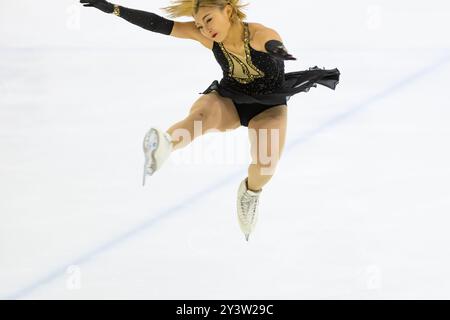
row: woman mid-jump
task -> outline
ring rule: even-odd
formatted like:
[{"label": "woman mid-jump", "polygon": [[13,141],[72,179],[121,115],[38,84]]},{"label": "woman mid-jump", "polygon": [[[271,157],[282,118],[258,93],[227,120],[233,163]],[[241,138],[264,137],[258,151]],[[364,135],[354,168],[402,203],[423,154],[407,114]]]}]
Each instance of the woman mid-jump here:
[{"label": "woman mid-jump", "polygon": [[[172,5],[163,9],[169,13],[171,18],[187,16],[195,20],[187,22],[179,22],[167,19],[156,14],[124,7],[102,0],[79,0],[87,7],[93,7],[117,16],[148,30],[175,37],[195,40],[213,52],[215,58],[223,70],[223,77],[220,81],[214,80],[190,109],[188,116],[165,131],[153,127],[145,134],[143,145],[145,157],[144,174],[144,185],[146,175],[151,175],[162,166],[172,152],[187,145],[200,135],[214,130],[223,132],[244,126],[248,128],[251,147],[252,162],[248,169],[248,176],[239,185],[237,197],[237,214],[240,227],[247,241],[257,222],[259,198],[263,187],[272,177],[284,147],[287,121],[287,102],[292,95],[301,92],[306,92],[320,84],[334,90],[339,81],[340,73],[338,69],[321,69],[316,66],[302,71],[285,73],[284,60],[297,60],[288,53],[278,32],[259,23],[244,22],[246,16],[242,11],[240,0],[174,0]],[[197,130],[199,122],[202,130]]]}]

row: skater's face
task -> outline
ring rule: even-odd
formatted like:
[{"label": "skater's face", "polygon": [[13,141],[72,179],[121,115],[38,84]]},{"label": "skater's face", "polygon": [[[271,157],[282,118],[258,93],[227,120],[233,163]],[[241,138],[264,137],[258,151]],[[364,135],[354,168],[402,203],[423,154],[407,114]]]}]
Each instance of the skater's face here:
[{"label": "skater's face", "polygon": [[227,35],[231,26],[230,18],[232,13],[232,8],[230,5],[226,5],[223,10],[217,7],[201,7],[198,12],[198,13],[193,16],[195,21],[196,26],[201,32],[204,36],[208,38],[217,42],[221,42]]}]

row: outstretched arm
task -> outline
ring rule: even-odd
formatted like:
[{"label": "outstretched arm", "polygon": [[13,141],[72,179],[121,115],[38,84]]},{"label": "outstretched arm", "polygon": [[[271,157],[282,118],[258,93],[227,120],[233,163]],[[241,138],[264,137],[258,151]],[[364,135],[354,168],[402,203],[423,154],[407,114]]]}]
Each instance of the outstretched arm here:
[{"label": "outstretched arm", "polygon": [[129,22],[139,26],[147,30],[167,35],[171,34],[174,24],[174,20],[169,20],[154,13],[128,8],[111,3],[110,3],[105,0],[79,0],[85,7],[94,7],[102,11],[110,14],[113,13],[117,16],[119,16]]}]

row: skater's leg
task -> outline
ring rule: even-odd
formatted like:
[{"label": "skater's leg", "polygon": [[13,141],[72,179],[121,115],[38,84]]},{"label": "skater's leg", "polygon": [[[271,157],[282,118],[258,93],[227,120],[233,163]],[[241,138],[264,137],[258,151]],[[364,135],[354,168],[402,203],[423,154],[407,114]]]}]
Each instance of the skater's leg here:
[{"label": "skater's leg", "polygon": [[259,191],[269,182],[273,175],[284,148],[286,134],[287,120],[287,105],[280,105],[266,110],[250,120],[248,127],[249,136],[251,147],[252,162],[248,169],[248,188],[253,191]]},{"label": "skater's leg", "polygon": [[213,91],[204,95],[203,95],[193,104],[187,117],[171,126],[167,131],[171,136],[173,140],[173,150],[179,149],[185,147],[196,138],[206,133],[206,131],[214,129],[221,132],[238,128],[240,124],[239,116],[231,99],[220,96],[217,92]]}]

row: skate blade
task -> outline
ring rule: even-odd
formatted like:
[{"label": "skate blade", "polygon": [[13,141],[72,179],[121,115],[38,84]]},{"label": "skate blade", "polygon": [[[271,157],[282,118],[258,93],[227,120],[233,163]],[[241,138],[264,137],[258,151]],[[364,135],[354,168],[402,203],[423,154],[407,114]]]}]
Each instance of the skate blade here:
[{"label": "skate blade", "polygon": [[156,162],[155,156],[155,152],[159,145],[159,137],[157,132],[155,129],[151,129],[145,136],[143,144],[143,148],[145,156],[144,170],[143,175],[143,186],[145,186],[146,180],[146,176],[152,176],[156,170],[155,166]]},{"label": "skate blade", "polygon": [[144,164],[143,175],[143,186],[145,186],[147,173],[146,171],[146,167]]},{"label": "skate blade", "polygon": [[143,186],[145,186],[146,182],[146,177],[148,176],[152,176],[154,172],[154,170],[153,169],[148,167],[147,160],[144,165],[143,174]]}]

